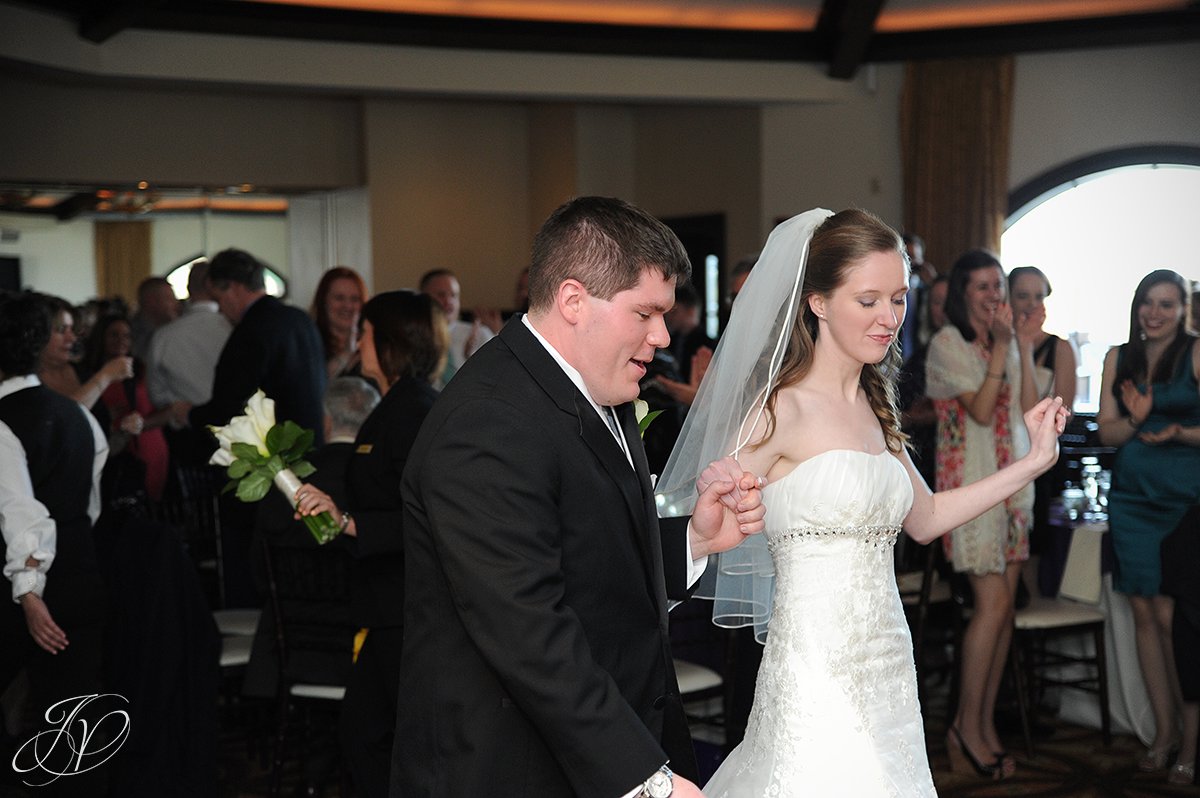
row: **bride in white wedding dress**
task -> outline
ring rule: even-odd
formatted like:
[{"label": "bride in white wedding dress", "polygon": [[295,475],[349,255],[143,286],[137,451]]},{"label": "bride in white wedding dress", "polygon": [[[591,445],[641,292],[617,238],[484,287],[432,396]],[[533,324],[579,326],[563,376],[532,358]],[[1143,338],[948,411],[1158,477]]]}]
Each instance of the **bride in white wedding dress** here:
[{"label": "bride in white wedding dress", "polygon": [[[923,544],[985,511],[1051,467],[1067,414],[1060,399],[1045,399],[1024,417],[1033,442],[1025,456],[1007,468],[969,486],[933,495],[919,476],[904,446],[892,379],[900,364],[896,333],[904,316],[909,273],[900,237],[868,212],[815,210],[789,220],[776,228],[738,298],[732,317],[660,483],[659,509],[665,516],[687,512],[693,477],[714,452],[734,454],[746,470],[765,475],[766,531],[721,557],[716,574],[714,620],[723,625],[754,624],[765,636],[765,649],[746,735],[703,790],[708,798],[743,798],[826,795],[911,797],[936,795],[927,760],[910,640],[893,573],[893,546],[901,530]],[[999,774],[984,763],[980,775]]]}]

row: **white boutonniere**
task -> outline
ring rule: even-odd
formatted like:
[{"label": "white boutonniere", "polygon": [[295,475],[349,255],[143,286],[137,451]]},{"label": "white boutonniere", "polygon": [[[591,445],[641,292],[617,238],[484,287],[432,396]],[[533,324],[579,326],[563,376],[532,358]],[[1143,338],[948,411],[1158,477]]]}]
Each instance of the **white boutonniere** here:
[{"label": "white boutonniere", "polygon": [[638,425],[639,435],[643,438],[647,428],[654,419],[664,411],[661,409],[650,412],[648,403],[640,399],[633,399],[635,415]]},{"label": "white boutonniere", "polygon": [[[289,420],[276,424],[274,402],[259,389],[247,402],[244,415],[232,418],[225,427],[209,426],[220,446],[210,458],[210,464],[224,466],[230,479],[224,490],[235,490],[238,498],[244,502],[256,502],[265,497],[273,482],[294,507],[294,497],[301,484],[300,480],[317,470],[303,457],[313,448],[314,434]],[[303,520],[318,543],[327,543],[341,531],[341,527],[328,512],[313,516],[304,516]]]}]

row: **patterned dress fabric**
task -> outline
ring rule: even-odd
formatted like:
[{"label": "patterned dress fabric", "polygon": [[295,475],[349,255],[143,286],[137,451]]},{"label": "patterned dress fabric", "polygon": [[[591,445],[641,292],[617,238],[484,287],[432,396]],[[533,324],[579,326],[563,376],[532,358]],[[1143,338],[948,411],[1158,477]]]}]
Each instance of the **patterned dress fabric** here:
[{"label": "patterned dress fabric", "polygon": [[905,467],[891,454],[832,449],[808,460],[764,490],[767,541],[776,570],[776,592],[754,702],[743,742],[730,754],[703,791],[711,798],[783,798],[787,796],[893,796],[907,798],[936,795],[928,765],[909,633],[894,577],[893,549],[900,526],[912,504],[912,489]]},{"label": "patterned dress fabric", "polygon": [[[938,416],[936,490],[943,491],[970,484],[1001,469],[1029,451],[1029,441],[1019,404],[1021,370],[1016,342],[1010,342],[1004,378],[994,416],[989,424],[980,424],[970,417],[957,397],[978,391],[986,378],[990,355],[979,341],[967,342],[953,325],[946,325],[931,340],[926,362],[927,394],[933,400]],[[1029,534],[1035,490],[1031,483],[1005,501],[942,537],[946,552],[956,571],[978,574],[1003,573],[1009,563],[1029,559]]]}]

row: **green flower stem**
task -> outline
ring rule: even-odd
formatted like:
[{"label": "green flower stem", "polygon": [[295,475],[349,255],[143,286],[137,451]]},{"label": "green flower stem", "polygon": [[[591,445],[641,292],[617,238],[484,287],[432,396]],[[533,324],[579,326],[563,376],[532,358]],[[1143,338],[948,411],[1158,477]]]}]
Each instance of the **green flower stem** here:
[{"label": "green flower stem", "polygon": [[[340,525],[328,511],[312,516],[302,516],[303,521],[317,543],[322,545],[329,542],[340,534],[342,530]],[[296,491],[301,487],[302,483],[290,469],[284,468],[275,473],[274,482],[277,488],[282,492],[289,502],[294,508]]]}]

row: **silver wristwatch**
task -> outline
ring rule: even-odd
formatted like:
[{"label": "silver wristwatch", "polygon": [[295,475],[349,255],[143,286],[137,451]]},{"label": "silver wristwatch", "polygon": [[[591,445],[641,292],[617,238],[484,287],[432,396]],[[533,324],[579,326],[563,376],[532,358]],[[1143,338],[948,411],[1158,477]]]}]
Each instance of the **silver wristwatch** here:
[{"label": "silver wristwatch", "polygon": [[660,769],[649,778],[643,785],[639,798],[669,798],[673,792],[673,772],[664,764]]}]

